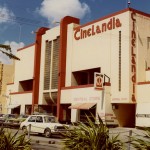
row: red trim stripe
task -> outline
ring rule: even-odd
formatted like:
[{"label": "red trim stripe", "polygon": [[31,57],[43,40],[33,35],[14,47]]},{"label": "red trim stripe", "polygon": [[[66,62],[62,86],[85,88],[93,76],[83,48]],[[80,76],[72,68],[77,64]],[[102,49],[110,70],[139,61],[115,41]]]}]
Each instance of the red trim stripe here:
[{"label": "red trim stripe", "polygon": [[58,88],[57,105],[57,114],[58,120],[62,120],[63,119],[63,115],[61,106],[60,105],[61,89],[63,87],[65,87],[65,83],[66,71],[66,54],[67,38],[67,28],[68,24],[73,23],[79,24],[79,19],[77,18],[72,17],[68,16],[64,17],[61,21],[60,26],[60,42],[59,59],[59,69],[58,84]]},{"label": "red trim stripe", "polygon": [[25,50],[25,49],[34,45],[36,44],[34,43],[32,44],[31,44],[17,50],[18,51]]}]

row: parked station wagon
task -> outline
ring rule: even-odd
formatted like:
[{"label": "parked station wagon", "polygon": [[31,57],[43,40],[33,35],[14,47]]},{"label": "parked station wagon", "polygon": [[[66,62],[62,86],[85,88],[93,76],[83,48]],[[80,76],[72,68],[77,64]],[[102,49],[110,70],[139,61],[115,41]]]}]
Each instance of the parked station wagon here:
[{"label": "parked station wagon", "polygon": [[47,137],[51,137],[54,134],[60,134],[61,132],[65,132],[66,130],[65,126],[64,125],[57,122],[56,121],[55,117],[54,116],[44,115],[30,115],[26,120],[21,123],[20,127],[23,131],[24,132],[33,132],[41,134],[44,134],[46,138]]}]

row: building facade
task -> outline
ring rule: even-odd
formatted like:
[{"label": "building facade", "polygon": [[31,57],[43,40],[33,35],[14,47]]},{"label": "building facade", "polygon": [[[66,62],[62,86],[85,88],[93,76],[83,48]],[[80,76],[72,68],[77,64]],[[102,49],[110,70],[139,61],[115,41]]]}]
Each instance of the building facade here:
[{"label": "building facade", "polygon": [[125,126],[150,126],[150,113],[149,109],[150,103],[149,97],[150,63],[150,15],[131,8],[129,8],[88,23],[81,26],[78,18],[67,16],[61,20],[60,25],[51,29],[45,28],[41,28],[37,31],[35,43],[31,46],[18,50],[18,56],[22,60],[16,63],[15,78],[13,85],[8,85],[8,90],[13,91],[10,93],[13,105],[19,105],[20,107],[19,113],[47,112],[49,114],[57,116],[59,121],[66,122],[70,122],[85,121],[85,114],[91,116],[91,114],[96,117],[99,115],[106,124]]},{"label": "building facade", "polygon": [[[10,102],[11,98],[9,94],[7,93],[6,95],[7,88],[6,90],[7,86],[7,83],[9,83],[13,81],[14,73],[14,61],[13,63],[8,65],[9,64],[6,64],[0,63],[0,113],[6,114],[7,113],[8,113],[9,106],[8,105]],[[12,91],[8,91],[9,93]]]}]

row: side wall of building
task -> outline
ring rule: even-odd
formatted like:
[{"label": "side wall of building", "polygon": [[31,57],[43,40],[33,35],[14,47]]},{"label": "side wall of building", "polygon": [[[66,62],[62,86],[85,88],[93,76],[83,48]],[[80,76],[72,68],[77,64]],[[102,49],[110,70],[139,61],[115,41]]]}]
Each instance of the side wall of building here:
[{"label": "side wall of building", "polygon": [[7,107],[9,107],[9,113],[11,113],[11,109],[16,108],[14,107],[20,106],[20,113],[25,113],[25,105],[32,105],[32,88],[33,80],[34,62],[34,52],[35,48],[34,44],[33,44],[23,48],[17,51],[17,57],[20,58],[20,61],[15,61],[15,68],[14,79],[14,83],[12,84],[8,84],[7,87],[7,95],[9,95],[11,100],[7,103]]}]

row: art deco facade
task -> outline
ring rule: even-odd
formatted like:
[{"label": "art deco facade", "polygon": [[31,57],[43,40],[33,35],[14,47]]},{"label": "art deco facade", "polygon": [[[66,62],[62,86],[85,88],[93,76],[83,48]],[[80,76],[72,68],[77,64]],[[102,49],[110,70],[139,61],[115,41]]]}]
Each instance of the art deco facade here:
[{"label": "art deco facade", "polygon": [[91,113],[95,116],[99,115],[107,124],[110,124],[124,126],[142,126],[143,121],[146,126],[150,125],[150,113],[149,109],[150,103],[149,95],[150,73],[150,15],[130,8],[118,12],[80,26],[78,18],[67,16],[62,19],[60,25],[51,29],[45,28],[40,28],[36,34],[36,39],[34,44],[19,50],[17,55],[22,61],[16,62],[15,75],[15,79],[13,84],[8,86],[8,90],[12,91],[10,94],[14,105],[19,105],[20,107],[19,113],[45,112],[57,116],[59,121],[69,121],[74,122],[79,121],[84,121],[86,114],[90,115]]}]

